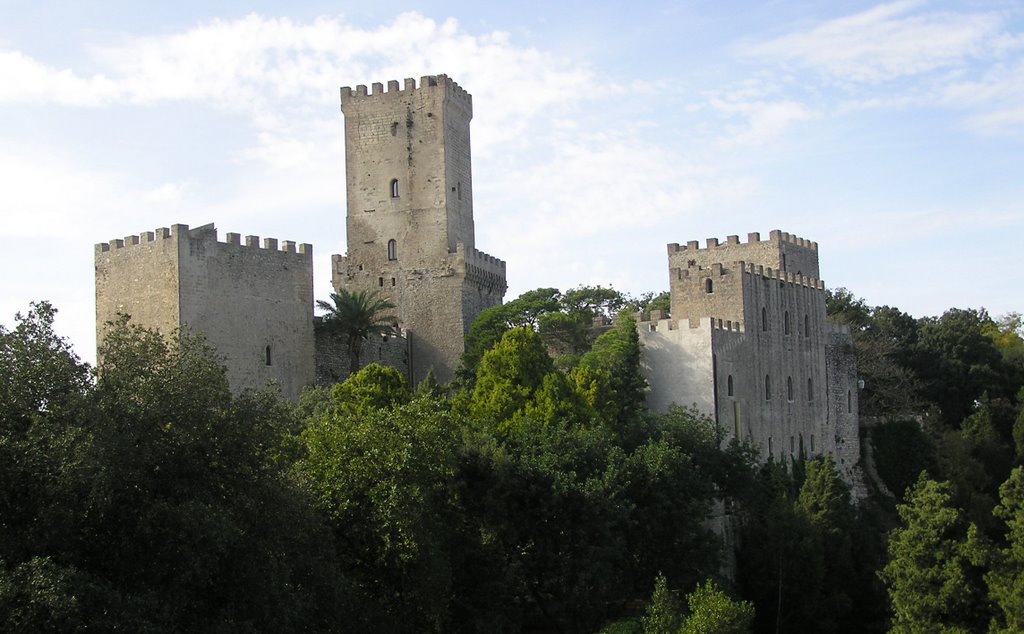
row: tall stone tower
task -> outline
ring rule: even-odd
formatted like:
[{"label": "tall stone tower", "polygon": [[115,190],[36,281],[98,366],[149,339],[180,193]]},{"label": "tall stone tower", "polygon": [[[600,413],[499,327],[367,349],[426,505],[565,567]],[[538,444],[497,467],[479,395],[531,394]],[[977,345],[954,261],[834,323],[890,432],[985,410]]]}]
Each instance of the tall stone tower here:
[{"label": "tall stone tower", "polygon": [[473,98],[446,75],[421,77],[418,88],[414,79],[388,82],[386,92],[382,84],[341,88],[341,107],[345,120],[347,207],[347,256],[332,255],[332,282],[336,289],[377,291],[396,305],[397,323],[410,340],[409,365],[412,381],[420,381],[431,368],[442,382],[451,379],[464,349],[464,337],[473,319],[484,309],[501,303],[506,289],[506,263],[475,249],[470,139]]}]

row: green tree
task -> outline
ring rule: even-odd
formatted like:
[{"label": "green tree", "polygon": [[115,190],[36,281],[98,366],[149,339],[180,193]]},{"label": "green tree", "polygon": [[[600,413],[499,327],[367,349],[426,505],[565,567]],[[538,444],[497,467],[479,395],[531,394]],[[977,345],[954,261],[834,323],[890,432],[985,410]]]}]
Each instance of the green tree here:
[{"label": "green tree", "polygon": [[679,634],[744,634],[750,631],[754,617],[754,606],[750,602],[733,600],[720,590],[713,581],[707,580],[703,585],[699,585],[694,591],[687,595],[689,614],[683,621],[682,627],[678,630]]},{"label": "green tree", "polygon": [[492,421],[501,428],[508,429],[523,413],[543,384],[546,376],[554,370],[553,363],[538,335],[530,327],[522,326],[507,331],[496,345],[485,353],[479,364],[476,375],[476,382],[471,394],[470,411],[473,417]]},{"label": "green tree", "polygon": [[295,477],[330,519],[337,541],[341,572],[352,580],[354,599],[359,608],[353,628],[377,631],[437,631],[449,628],[452,603],[452,560],[454,513],[451,493],[460,429],[442,403],[425,398],[387,409],[368,408],[349,413],[341,409],[324,412],[301,432],[306,454],[294,465]]},{"label": "green tree", "polygon": [[346,411],[354,413],[365,412],[389,408],[409,402],[413,396],[407,387],[403,376],[396,369],[372,363],[350,376],[343,382],[334,386],[331,393],[332,401],[341,405]]},{"label": "green tree", "polygon": [[660,574],[656,577],[654,590],[649,603],[641,620],[644,634],[677,634],[680,628],[681,618],[681,611],[678,602],[668,587],[667,580],[664,575]]},{"label": "green tree", "polygon": [[889,560],[880,573],[887,588],[893,613],[892,632],[968,632],[983,629],[989,619],[984,611],[979,584],[981,573],[974,563],[978,560],[972,543],[977,530],[965,521],[960,510],[953,506],[949,484],[932,481],[923,475],[907,493],[907,502],[897,507],[902,525],[891,532],[888,546]]},{"label": "green tree", "polygon": [[1005,546],[996,551],[991,571],[985,575],[989,598],[999,610],[999,614],[994,618],[990,626],[990,632],[1010,633],[1024,631],[1024,467],[1016,467],[1000,488],[1001,501],[993,512],[1006,525]]},{"label": "green tree", "polygon": [[580,361],[580,367],[592,371],[598,382],[603,376],[605,383],[597,391],[598,399],[594,407],[607,423],[620,428],[632,422],[642,412],[647,384],[640,369],[641,349],[635,320],[631,314],[624,312],[619,315],[613,328],[599,336],[591,349]]},{"label": "green tree", "polygon": [[324,311],[323,326],[336,335],[344,338],[350,362],[350,375],[354,375],[359,369],[361,352],[363,343],[372,336],[388,336],[396,334],[395,320],[390,311],[394,309],[395,305],[375,292],[365,290],[351,291],[342,288],[339,292],[330,294],[331,301],[317,300],[317,307]]},{"label": "green tree", "polygon": [[545,315],[558,311],[560,306],[560,292],[554,288],[540,288],[524,293],[510,302],[483,310],[471,324],[466,336],[465,349],[459,371],[460,378],[471,382],[475,376],[478,364],[485,353],[493,347],[509,329],[525,326],[536,329]]}]

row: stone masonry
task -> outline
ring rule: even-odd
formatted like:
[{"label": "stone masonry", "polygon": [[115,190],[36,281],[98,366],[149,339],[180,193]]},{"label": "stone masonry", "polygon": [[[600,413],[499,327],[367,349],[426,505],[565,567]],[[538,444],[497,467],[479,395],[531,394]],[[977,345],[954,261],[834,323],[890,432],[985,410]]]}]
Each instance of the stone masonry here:
[{"label": "stone masonry", "polygon": [[191,229],[186,224],[172,226],[95,245],[97,341],[101,345],[107,322],[128,313],[132,322],[168,334],[180,329],[203,334],[224,360],[230,385],[235,390],[264,387],[268,381],[276,381],[285,396],[295,399],[303,386],[313,384],[314,367],[312,247],[269,238],[260,243],[259,237],[227,233],[225,242],[219,242],[213,224]]},{"label": "stone masonry", "polygon": [[818,244],[775,230],[766,241],[756,233],[749,234],[745,244],[730,235],[724,244],[710,238],[703,250],[696,241],[668,245],[672,318],[663,318],[659,311],[638,325],[644,348],[645,371],[650,385],[648,406],[661,412],[673,404],[692,406],[714,418],[728,438],[753,441],[766,459],[785,460],[791,457],[831,454],[848,481],[855,482],[859,452],[856,373],[852,353],[852,339],[847,327],[826,321],[824,284],[818,278]]},{"label": "stone masonry", "polygon": [[414,79],[388,82],[386,91],[381,83],[373,83],[371,92],[364,86],[341,88],[341,106],[345,120],[347,207],[347,255],[332,255],[332,281],[336,289],[368,290],[380,293],[396,305],[396,317],[409,342],[408,368],[414,382],[421,381],[432,368],[440,381],[450,381],[464,349],[464,337],[472,321],[483,309],[500,304],[506,289],[506,263],[475,249],[470,141],[471,96],[445,75],[421,77],[418,87]]}]

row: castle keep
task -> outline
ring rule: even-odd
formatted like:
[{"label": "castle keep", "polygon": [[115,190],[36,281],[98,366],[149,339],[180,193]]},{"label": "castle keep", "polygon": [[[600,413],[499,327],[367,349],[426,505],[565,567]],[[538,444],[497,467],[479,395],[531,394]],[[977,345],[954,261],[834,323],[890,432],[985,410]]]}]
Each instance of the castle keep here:
[{"label": "castle keep", "polygon": [[752,232],[742,244],[737,236],[729,236],[724,244],[710,238],[702,249],[697,241],[668,245],[671,304],[670,319],[653,310],[651,320],[639,323],[651,409],[662,411],[674,404],[691,405],[712,416],[730,438],[751,441],[762,449],[762,457],[784,460],[791,456],[834,455],[837,466],[850,481],[859,457],[857,381],[849,329],[826,320],[824,283],[819,280],[817,244],[776,230],[765,241]]},{"label": "castle keep", "polygon": [[413,79],[406,79],[403,87],[389,80],[386,93],[382,84],[341,89],[341,107],[345,117],[348,256],[332,255],[332,283],[336,289],[379,291],[395,304],[398,322],[409,337],[409,373],[416,383],[432,368],[440,381],[450,381],[464,349],[463,339],[472,321],[483,309],[500,304],[506,289],[506,263],[475,249],[470,141],[471,96],[445,75],[422,77],[418,88]]},{"label": "castle keep", "polygon": [[[739,237],[668,245],[671,317],[652,310],[651,320],[639,322],[650,409],[662,412],[673,404],[696,407],[713,418],[728,437],[754,442],[766,460],[831,454],[850,483],[859,459],[857,385],[850,331],[826,320],[824,284],[819,279],[818,244],[773,230],[766,241],[753,232],[741,243]],[[396,82],[340,89],[345,124],[347,205],[347,255],[332,255],[331,276],[335,290],[378,292],[393,303],[401,337],[367,342],[361,363],[379,362],[397,367],[414,383],[433,370],[440,381],[450,380],[462,354],[466,331],[481,310],[500,304],[506,290],[506,263],[475,248],[470,140],[472,97],[444,74]],[[326,331],[314,329],[312,247],[230,234],[221,243],[212,224],[193,229],[180,224],[95,245],[97,340],[102,341],[105,322],[124,312],[136,323],[168,333],[182,327],[204,334],[225,360],[232,389],[260,388],[275,380],[288,398],[296,398],[303,386],[343,380],[348,367],[341,344]]]}]

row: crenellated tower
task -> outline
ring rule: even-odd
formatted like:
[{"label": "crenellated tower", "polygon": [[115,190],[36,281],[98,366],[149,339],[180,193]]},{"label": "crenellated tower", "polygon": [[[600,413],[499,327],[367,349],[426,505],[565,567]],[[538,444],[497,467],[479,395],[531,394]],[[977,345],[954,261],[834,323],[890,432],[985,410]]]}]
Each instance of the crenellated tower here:
[{"label": "crenellated tower", "polygon": [[335,289],[378,291],[396,305],[399,325],[410,340],[410,375],[417,382],[432,368],[441,380],[450,379],[464,349],[464,336],[474,318],[484,309],[501,303],[506,288],[505,263],[475,249],[470,136],[473,98],[446,75],[436,75],[400,82],[374,83],[369,91],[365,85],[341,88],[341,107],[345,120],[347,209],[347,255],[332,255],[332,281]]}]

